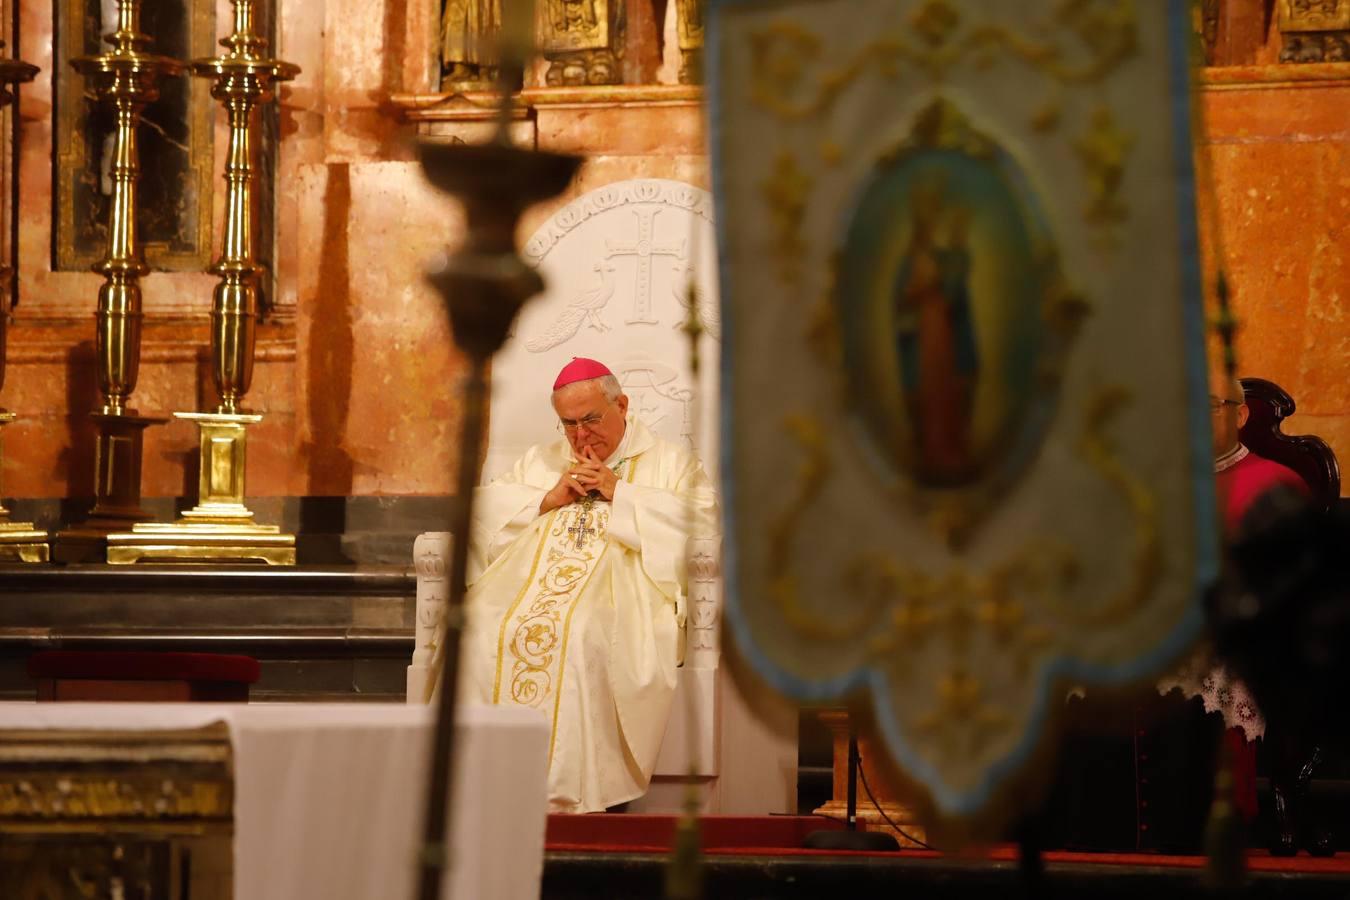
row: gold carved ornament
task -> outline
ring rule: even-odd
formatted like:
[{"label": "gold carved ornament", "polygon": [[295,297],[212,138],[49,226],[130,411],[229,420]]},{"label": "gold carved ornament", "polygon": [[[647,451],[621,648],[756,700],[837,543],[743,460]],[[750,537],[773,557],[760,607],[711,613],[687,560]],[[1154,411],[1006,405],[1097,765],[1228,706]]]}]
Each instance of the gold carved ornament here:
[{"label": "gold carved ornament", "polygon": [[536,19],[538,47],[550,64],[544,77],[549,86],[618,84],[622,79],[620,61],[624,52],[626,18],[623,0],[540,0]]},{"label": "gold carved ornament", "polygon": [[1281,62],[1294,63],[1344,62],[1350,59],[1350,0],[1279,0],[1279,27],[1284,41],[1280,56]]},{"label": "gold carved ornament", "polygon": [[232,814],[232,793],[228,780],[189,778],[170,779],[154,774],[136,777],[127,775],[51,773],[44,772],[0,777],[0,819],[122,819],[153,820],[179,818],[229,818]]}]

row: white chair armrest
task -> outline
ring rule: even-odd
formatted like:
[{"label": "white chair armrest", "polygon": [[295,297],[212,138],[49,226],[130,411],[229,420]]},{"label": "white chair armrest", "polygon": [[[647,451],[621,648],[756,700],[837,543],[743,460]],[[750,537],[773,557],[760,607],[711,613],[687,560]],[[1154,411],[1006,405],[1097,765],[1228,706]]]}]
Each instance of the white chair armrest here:
[{"label": "white chair armrest", "polygon": [[426,703],[426,691],[432,659],[444,635],[448,585],[449,558],[453,536],[446,531],[419,535],[415,540],[413,555],[416,574],[415,641],[412,659],[407,671],[407,690],[406,701],[410,704]]}]

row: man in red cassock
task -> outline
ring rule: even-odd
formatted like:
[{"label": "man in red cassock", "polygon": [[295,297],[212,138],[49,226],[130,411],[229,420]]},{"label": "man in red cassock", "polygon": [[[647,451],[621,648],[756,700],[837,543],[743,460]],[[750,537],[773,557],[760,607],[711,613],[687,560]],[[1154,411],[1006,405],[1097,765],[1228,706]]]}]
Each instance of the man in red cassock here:
[{"label": "man in red cassock", "polygon": [[1212,379],[1210,402],[1213,426],[1216,480],[1226,535],[1235,535],[1244,516],[1259,497],[1277,487],[1286,487],[1307,495],[1307,485],[1297,473],[1281,464],[1254,454],[1240,442],[1239,434],[1249,415],[1241,385],[1227,376],[1218,376]]},{"label": "man in red cassock", "polygon": [[[1249,413],[1241,384],[1226,375],[1211,376],[1210,406],[1212,415],[1216,481],[1225,534],[1230,539],[1239,532],[1244,518],[1259,498],[1273,489],[1284,488],[1308,495],[1308,488],[1301,476],[1284,465],[1254,454],[1240,441],[1240,431],[1248,419]],[[1236,807],[1249,822],[1257,815],[1255,747],[1242,727],[1229,727],[1225,734],[1233,771]],[[1240,682],[1229,682],[1226,673],[1219,672],[1225,683],[1232,684],[1227,692],[1233,704],[1243,703],[1254,712],[1255,708]],[[1224,709],[1226,721],[1233,725],[1233,717]]]}]

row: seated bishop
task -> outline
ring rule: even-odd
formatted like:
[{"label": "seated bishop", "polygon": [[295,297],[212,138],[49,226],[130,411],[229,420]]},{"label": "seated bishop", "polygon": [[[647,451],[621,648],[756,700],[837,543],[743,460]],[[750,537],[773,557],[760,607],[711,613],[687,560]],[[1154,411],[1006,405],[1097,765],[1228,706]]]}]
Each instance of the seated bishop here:
[{"label": "seated bishop", "polygon": [[549,784],[551,809],[556,812],[598,812],[642,796],[649,784],[671,708],[684,634],[688,539],[716,534],[718,514],[714,489],[698,459],[686,447],[661,439],[629,412],[628,400],[611,370],[591,359],[574,359],[557,377],[551,397],[562,439],[531,448],[500,478],[477,492],[468,571],[467,625],[460,672],[467,700],[493,704],[512,704],[537,709],[551,721]]}]

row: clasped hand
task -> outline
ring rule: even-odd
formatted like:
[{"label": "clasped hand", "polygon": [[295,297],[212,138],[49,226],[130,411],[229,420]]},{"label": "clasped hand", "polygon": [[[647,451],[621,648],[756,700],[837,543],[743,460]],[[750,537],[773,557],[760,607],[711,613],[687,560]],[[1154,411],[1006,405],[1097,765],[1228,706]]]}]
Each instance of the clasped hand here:
[{"label": "clasped hand", "polygon": [[583,457],[560,477],[558,482],[545,497],[540,508],[541,514],[557,509],[594,491],[604,499],[612,502],[618,480],[616,474],[597,457],[590,447],[583,449]]}]

